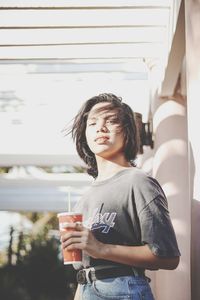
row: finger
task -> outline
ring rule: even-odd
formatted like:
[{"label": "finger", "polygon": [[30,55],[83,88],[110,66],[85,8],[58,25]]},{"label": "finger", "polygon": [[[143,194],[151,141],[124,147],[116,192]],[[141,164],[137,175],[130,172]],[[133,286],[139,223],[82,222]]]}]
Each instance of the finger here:
[{"label": "finger", "polygon": [[61,242],[64,242],[69,239],[73,237],[81,237],[82,236],[82,232],[78,231],[70,231],[72,232],[67,232],[63,234],[62,234],[61,238]]},{"label": "finger", "polygon": [[83,250],[83,247],[82,243],[74,243],[70,245],[66,248],[68,251],[79,249],[77,250]]},{"label": "finger", "polygon": [[67,250],[69,246],[76,244],[80,244],[82,242],[82,238],[80,237],[73,237],[69,239],[63,243],[62,244],[63,249],[67,248]]}]

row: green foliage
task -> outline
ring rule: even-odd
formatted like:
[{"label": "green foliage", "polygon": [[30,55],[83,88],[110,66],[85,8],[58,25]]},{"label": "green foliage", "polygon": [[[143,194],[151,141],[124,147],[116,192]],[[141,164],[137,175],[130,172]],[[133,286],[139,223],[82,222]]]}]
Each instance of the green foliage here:
[{"label": "green foliage", "polygon": [[8,173],[8,172],[10,168],[11,167],[0,167],[0,174],[3,174]]},{"label": "green foliage", "polygon": [[[46,229],[35,238],[31,240],[20,233],[17,254],[17,261],[16,265],[6,265],[0,269],[0,299],[7,300],[59,300],[69,300],[73,299],[74,291],[76,287],[75,278],[76,273],[72,266],[64,266],[62,260],[60,257],[60,241],[53,237],[49,239],[47,236]],[[21,256],[20,251],[25,249],[25,243],[30,242],[30,250]]]}]

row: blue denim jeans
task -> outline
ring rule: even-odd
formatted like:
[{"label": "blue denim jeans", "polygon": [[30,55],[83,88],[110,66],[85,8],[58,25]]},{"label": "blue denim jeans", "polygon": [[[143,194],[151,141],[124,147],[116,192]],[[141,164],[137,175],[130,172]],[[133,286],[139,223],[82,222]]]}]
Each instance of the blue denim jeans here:
[{"label": "blue denim jeans", "polygon": [[111,278],[100,280],[95,281],[90,284],[80,285],[80,300],[103,300],[101,299],[110,300],[116,300],[120,299],[129,300],[154,300],[153,293],[152,295],[151,289],[147,280],[145,277],[133,276],[122,276],[124,277]]}]

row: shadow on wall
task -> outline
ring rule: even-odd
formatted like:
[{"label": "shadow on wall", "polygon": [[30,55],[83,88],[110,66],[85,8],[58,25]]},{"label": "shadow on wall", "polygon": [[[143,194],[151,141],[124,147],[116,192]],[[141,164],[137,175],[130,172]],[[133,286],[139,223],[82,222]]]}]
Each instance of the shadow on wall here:
[{"label": "shadow on wall", "polygon": [[171,116],[169,116],[162,120],[159,124],[156,130],[156,144],[155,146],[157,150],[162,144],[175,139],[182,140],[186,141],[187,137],[187,125],[185,116],[183,116],[178,114],[174,114]]},{"label": "shadow on wall", "polygon": [[154,172],[154,176],[158,179],[164,190],[166,194],[168,199],[170,212],[172,216],[181,220],[186,212],[183,203],[188,201],[189,190],[188,189],[188,182],[189,178],[188,169],[188,156],[187,133],[187,127],[186,118],[187,117],[175,114],[167,117],[160,122],[156,130],[155,153]]}]

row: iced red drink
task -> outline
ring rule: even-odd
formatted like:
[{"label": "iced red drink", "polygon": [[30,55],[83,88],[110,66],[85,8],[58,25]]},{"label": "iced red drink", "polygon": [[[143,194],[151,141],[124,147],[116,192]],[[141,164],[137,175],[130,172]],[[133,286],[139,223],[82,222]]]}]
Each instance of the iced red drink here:
[{"label": "iced red drink", "polygon": [[[78,213],[70,212],[62,212],[64,213],[60,213],[57,215],[59,222],[59,228],[61,236],[68,231],[72,231],[76,230],[76,229],[68,227],[69,225],[69,223],[73,223],[82,222],[82,214]],[[71,264],[78,263],[82,262],[82,251],[78,249],[72,250],[70,250],[62,249],[64,264]]]}]

